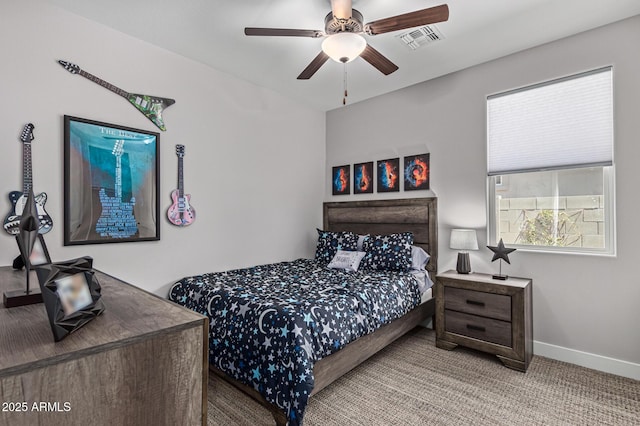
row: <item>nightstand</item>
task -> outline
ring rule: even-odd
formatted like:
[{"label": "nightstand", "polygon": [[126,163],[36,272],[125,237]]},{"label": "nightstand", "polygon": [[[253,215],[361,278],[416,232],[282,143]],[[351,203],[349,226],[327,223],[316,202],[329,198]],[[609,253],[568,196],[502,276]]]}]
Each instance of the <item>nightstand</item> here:
[{"label": "nightstand", "polygon": [[532,344],[532,279],[510,277],[503,281],[493,279],[491,275],[474,273],[468,274],[459,274],[455,271],[448,271],[437,276],[435,286],[436,308],[436,346],[442,349],[451,350],[460,345],[496,355],[506,367],[525,372],[533,355]]}]

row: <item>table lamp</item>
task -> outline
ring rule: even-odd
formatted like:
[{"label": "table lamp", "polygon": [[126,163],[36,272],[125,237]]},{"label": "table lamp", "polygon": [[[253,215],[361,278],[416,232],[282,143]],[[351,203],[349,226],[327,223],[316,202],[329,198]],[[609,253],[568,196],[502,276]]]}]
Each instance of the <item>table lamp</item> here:
[{"label": "table lamp", "polygon": [[478,250],[476,231],[469,229],[452,229],[450,243],[450,248],[453,249],[461,250],[458,254],[456,271],[460,274],[468,274],[471,272],[470,261],[468,250]]}]

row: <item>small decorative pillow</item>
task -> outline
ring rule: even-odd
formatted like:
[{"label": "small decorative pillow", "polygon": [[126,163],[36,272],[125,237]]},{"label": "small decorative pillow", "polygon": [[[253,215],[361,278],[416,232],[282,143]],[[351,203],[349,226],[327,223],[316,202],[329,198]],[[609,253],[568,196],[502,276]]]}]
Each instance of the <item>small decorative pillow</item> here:
[{"label": "small decorative pillow", "polygon": [[357,235],[350,232],[337,232],[323,231],[317,228],[318,234],[318,240],[316,249],[315,260],[324,264],[328,264],[335,256],[338,250],[351,251],[356,251],[358,238]]},{"label": "small decorative pillow", "polygon": [[430,258],[430,256],[425,250],[420,247],[416,246],[411,246],[411,269],[419,271],[424,270]]},{"label": "small decorative pillow", "polygon": [[364,234],[366,235],[358,235],[357,248],[358,251],[362,251],[363,249],[363,245],[364,241],[368,236],[369,238],[369,234]]},{"label": "small decorative pillow", "polygon": [[328,265],[329,268],[336,269],[343,269],[350,272],[357,272],[359,266],[361,262],[366,253],[359,251],[348,251],[338,250],[336,254]]},{"label": "small decorative pillow", "polygon": [[361,269],[397,271],[408,271],[411,267],[411,247],[413,243],[413,234],[409,232],[397,234],[370,236],[364,240],[363,247],[366,254],[361,264]]}]

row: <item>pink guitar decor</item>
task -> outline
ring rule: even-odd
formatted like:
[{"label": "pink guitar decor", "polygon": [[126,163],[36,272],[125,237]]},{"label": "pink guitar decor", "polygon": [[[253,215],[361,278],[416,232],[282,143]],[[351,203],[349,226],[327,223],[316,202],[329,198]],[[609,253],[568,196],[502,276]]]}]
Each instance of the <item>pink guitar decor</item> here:
[{"label": "pink guitar decor", "polygon": [[185,153],[185,149],[184,145],[176,145],[176,153],[178,157],[178,189],[172,190],[171,197],[173,201],[167,212],[168,218],[173,225],[180,226],[187,226],[193,223],[196,216],[195,209],[190,205],[191,195],[184,193],[183,166],[183,160]]}]

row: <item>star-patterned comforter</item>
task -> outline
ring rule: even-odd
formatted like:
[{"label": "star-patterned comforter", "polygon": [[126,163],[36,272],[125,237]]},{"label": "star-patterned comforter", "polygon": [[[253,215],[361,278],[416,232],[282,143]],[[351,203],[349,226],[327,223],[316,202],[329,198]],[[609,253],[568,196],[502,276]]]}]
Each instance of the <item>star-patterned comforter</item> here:
[{"label": "star-patterned comforter", "polygon": [[409,272],[369,271],[349,272],[328,268],[313,260],[300,259],[293,261],[183,278],[170,289],[169,299],[210,317],[210,363],[234,378],[256,389],[266,400],[275,404],[286,412],[291,426],[301,425],[308,398],[314,386],[313,367],[315,362],[339,350],[349,343],[404,315],[420,303],[420,293],[416,279]]}]

